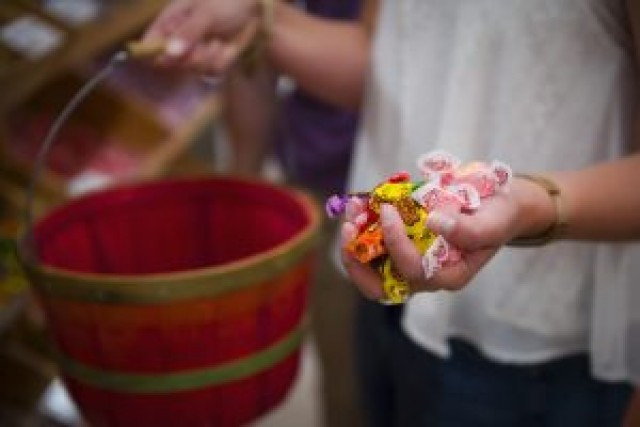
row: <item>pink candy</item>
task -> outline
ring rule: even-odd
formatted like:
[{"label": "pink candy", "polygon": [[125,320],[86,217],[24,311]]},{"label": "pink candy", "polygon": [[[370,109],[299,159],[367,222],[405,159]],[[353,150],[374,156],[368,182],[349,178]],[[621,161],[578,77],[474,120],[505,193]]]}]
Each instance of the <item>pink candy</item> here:
[{"label": "pink candy", "polygon": [[[481,206],[481,200],[493,196],[499,188],[507,185],[512,176],[512,172],[508,165],[501,162],[495,161],[490,164],[479,162],[472,162],[464,165],[456,158],[450,154],[443,151],[435,151],[422,156],[418,159],[417,166],[426,182],[412,193],[413,198],[430,212],[436,210],[443,213],[474,212]],[[462,257],[461,251],[450,244],[440,235],[435,242],[428,248],[423,257],[422,264],[425,276],[430,279],[443,265],[460,261]]]}]

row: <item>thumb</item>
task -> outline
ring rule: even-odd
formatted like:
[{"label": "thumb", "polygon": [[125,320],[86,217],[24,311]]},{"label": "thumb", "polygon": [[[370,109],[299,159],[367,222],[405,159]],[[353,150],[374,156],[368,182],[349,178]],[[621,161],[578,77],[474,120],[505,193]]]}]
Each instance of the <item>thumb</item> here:
[{"label": "thumb", "polygon": [[258,20],[252,19],[229,41],[225,43],[217,64],[215,64],[218,70],[225,70],[229,68],[238,60],[249,51],[255,38],[258,37],[259,27]]},{"label": "thumb", "polygon": [[444,289],[453,291],[461,289],[468,284],[477,273],[493,256],[497,252],[497,247],[478,250],[466,253],[459,262],[444,265],[433,277],[429,282],[430,288],[439,289]]},{"label": "thumb", "polygon": [[230,40],[214,39],[198,44],[189,54],[186,58],[183,65],[184,67],[205,75],[216,76],[221,76],[228,72],[242,54],[250,45],[257,32],[257,23],[253,21],[245,26],[241,31]]},{"label": "thumb", "polygon": [[469,251],[491,245],[491,243],[482,238],[482,234],[477,223],[472,216],[454,212],[431,211],[426,219],[426,226],[435,233],[441,235],[451,244],[463,250]]}]

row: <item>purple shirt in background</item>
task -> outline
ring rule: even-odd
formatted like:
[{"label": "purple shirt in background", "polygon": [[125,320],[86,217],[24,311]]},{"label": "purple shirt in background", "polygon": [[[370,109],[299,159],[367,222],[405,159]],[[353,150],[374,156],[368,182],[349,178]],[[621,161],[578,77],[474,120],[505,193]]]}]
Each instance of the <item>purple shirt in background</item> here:
[{"label": "purple shirt in background", "polygon": [[361,3],[361,0],[307,0],[301,2],[307,11],[311,14],[328,18],[337,19],[355,20],[359,15]]},{"label": "purple shirt in background", "polygon": [[[297,88],[290,96],[283,100],[283,106],[275,138],[275,147],[276,153],[287,176],[297,183],[323,195],[344,192],[350,164],[354,138],[357,127],[358,114],[345,111],[318,100]],[[357,19],[360,7],[361,0],[306,0],[305,7],[311,14],[338,19]]]}]

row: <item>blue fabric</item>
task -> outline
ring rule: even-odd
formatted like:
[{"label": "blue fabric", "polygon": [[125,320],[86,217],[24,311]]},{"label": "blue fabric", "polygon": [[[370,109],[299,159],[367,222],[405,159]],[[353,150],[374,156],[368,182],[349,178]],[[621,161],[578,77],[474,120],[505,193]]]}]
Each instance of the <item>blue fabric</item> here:
[{"label": "blue fabric", "polygon": [[366,426],[382,427],[403,426],[430,426],[433,417],[438,390],[434,386],[437,382],[439,359],[424,351],[411,342],[401,330],[399,324],[402,306],[386,306],[360,298],[356,312],[356,368],[361,387],[360,394]]},{"label": "blue fabric", "polygon": [[628,384],[600,382],[592,378],[589,371],[589,361],[587,355],[577,355],[542,364],[521,366],[495,363],[487,359],[471,345],[461,340],[451,340],[452,357],[446,360],[439,359],[418,347],[405,336],[399,327],[400,308],[385,306],[362,300],[358,312],[357,359],[361,382],[363,403],[368,426],[501,427],[564,427],[569,426],[592,427],[619,427],[632,390]]}]

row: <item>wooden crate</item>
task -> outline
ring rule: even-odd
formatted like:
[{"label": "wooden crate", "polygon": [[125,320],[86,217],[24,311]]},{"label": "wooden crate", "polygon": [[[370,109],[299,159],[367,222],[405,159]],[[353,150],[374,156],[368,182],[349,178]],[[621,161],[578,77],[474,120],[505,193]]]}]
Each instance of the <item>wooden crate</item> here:
[{"label": "wooden crate", "polygon": [[95,16],[84,16],[79,11],[77,5],[70,4],[65,4],[62,2],[53,2],[49,0],[14,0],[14,3],[24,9],[32,12],[58,23],[72,31],[82,29],[109,18],[109,14],[113,13],[113,9],[126,5],[126,0],[102,0],[97,2],[99,7]]},{"label": "wooden crate", "polygon": [[[69,185],[90,170],[108,175],[116,182],[149,177],[161,173],[167,162],[167,151],[175,151],[173,146],[177,144],[174,133],[147,109],[103,87],[98,87],[80,106],[65,125],[53,145],[48,157],[48,165],[41,178],[40,185],[57,194],[69,195]],[[82,84],[82,79],[72,75],[67,75],[51,83],[9,113],[4,138],[4,151],[5,169],[19,169],[23,175],[29,176],[33,171],[33,160],[44,135],[54,118]],[[116,156],[116,163],[120,161],[122,167],[111,165],[113,169],[103,166],[96,166],[96,162],[107,161],[99,156]]]},{"label": "wooden crate", "polygon": [[[0,79],[10,81],[28,70],[34,64],[39,62],[42,58],[54,54],[64,47],[64,44],[68,37],[67,31],[62,26],[42,15],[20,7],[10,2],[0,3],[0,28],[4,30],[8,27],[22,20],[31,20],[47,28],[58,37],[57,42],[50,47],[50,50],[43,52],[40,57],[35,57],[31,58],[24,50],[18,50],[7,40],[0,38]],[[22,32],[25,40],[28,36],[29,31],[24,28]]]},{"label": "wooden crate", "polygon": [[135,37],[162,8],[168,0],[149,0],[132,2],[125,0],[104,0],[108,7],[108,11],[97,20],[78,27],[74,27],[64,23],[39,8],[36,0],[14,0],[10,1],[0,1],[0,19],[7,19],[23,14],[37,15],[66,33],[65,42],[62,47],[49,55],[36,61],[30,61],[22,59],[1,66],[4,70],[0,75],[0,113],[4,114],[52,79],[76,65],[84,63],[94,58],[102,52],[122,43],[129,38]]},{"label": "wooden crate", "polygon": [[[202,140],[203,134],[221,114],[222,98],[219,92],[194,75],[182,75],[174,70],[159,69],[145,62],[134,61],[118,69],[104,82],[104,86],[110,89],[129,102],[137,105],[157,118],[163,125],[170,129],[172,142],[164,146],[162,153],[156,153],[156,165],[148,164],[150,168],[157,170],[171,168],[174,161],[186,151],[186,146],[192,145],[197,139]],[[83,70],[83,76],[87,78],[98,70],[104,59]],[[207,163],[207,158],[202,158],[203,163]],[[160,166],[161,162],[167,166]]]},{"label": "wooden crate", "polygon": [[5,75],[9,74],[10,72],[16,65],[21,59],[17,54],[2,46],[0,46],[0,80]]}]

